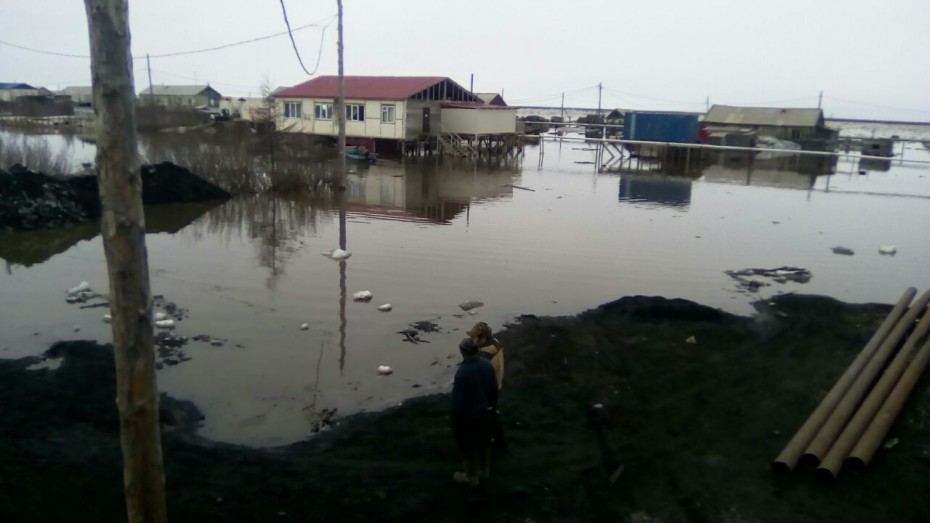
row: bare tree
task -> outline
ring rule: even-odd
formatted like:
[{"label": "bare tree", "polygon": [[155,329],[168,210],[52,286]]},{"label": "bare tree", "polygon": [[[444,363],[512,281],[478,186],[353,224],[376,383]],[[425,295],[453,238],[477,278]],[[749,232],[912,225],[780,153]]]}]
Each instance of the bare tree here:
[{"label": "bare tree", "polygon": [[135,123],[135,104],[127,0],[85,0],[90,42],[97,143],[97,161],[102,209],[101,230],[108,268],[117,387],[116,401],[119,413],[125,495],[128,519],[132,523],[163,523],[167,520],[158,414],[158,395],[155,377],[151,295],[147,262],[139,160]]}]

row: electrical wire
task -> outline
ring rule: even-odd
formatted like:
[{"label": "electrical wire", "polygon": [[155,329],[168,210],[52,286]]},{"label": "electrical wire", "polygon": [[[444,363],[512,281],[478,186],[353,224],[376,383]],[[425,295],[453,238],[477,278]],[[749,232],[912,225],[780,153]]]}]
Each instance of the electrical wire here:
[{"label": "electrical wire", "polygon": [[19,49],[37,53],[50,55],[57,56],[76,58],[89,59],[91,56],[84,55],[80,55],[56,52],[52,51],[41,50],[20,45],[0,40],[0,44]]},{"label": "electrical wire", "polygon": [[[290,34],[293,42],[293,37],[291,33],[303,30],[312,27],[320,27],[325,35],[326,28],[330,26],[335,16],[335,14],[320,20],[289,30],[245,40],[208,48],[159,54],[151,54],[148,58],[162,58],[196,54],[215,51],[228,48],[256,42],[288,34]],[[0,44],[19,49],[42,54],[72,58],[89,59],[90,55],[81,55],[44,50],[20,45],[5,41],[0,40]],[[324,25],[320,24],[325,21],[328,22]]]},{"label": "electrical wire", "polygon": [[825,95],[823,99],[828,99],[837,101],[847,103],[885,109],[903,111],[925,113],[930,113],[930,111],[926,110],[917,109],[909,108],[895,107],[856,101],[839,98]]},{"label": "electrical wire", "polygon": [[295,54],[302,69],[309,76],[313,76],[316,72],[319,66],[321,60],[323,44],[326,29],[329,24],[323,27],[321,34],[321,39],[319,47],[317,61],[315,66],[313,72],[308,71],[303,62],[293,36],[288,18],[284,0],[279,0],[282,10],[284,20],[287,28],[287,32],[290,38]]}]

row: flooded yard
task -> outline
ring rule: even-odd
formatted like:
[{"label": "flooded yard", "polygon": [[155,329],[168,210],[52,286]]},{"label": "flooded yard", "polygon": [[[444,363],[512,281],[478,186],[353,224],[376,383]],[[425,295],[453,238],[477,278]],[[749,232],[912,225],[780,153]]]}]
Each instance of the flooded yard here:
[{"label": "flooded yard", "polygon": [[[894,302],[907,286],[930,287],[930,247],[925,229],[930,220],[930,154],[922,143],[906,142],[905,159],[868,164],[855,156],[841,157],[830,176],[799,172],[788,162],[753,166],[717,161],[686,177],[594,171],[594,151],[580,143],[547,142],[541,163],[539,146],[527,146],[522,163],[493,168],[446,160],[392,161],[353,168],[345,205],[348,260],[338,261],[322,255],[339,246],[339,206],[328,200],[260,195],[239,197],[219,206],[188,205],[147,208],[147,240],[152,291],[190,312],[175,330],[180,336],[208,335],[222,340],[222,346],[191,340],[183,349],[190,359],[158,370],[158,387],[176,398],[193,400],[206,416],[201,434],[215,440],[265,446],[297,441],[309,435],[316,412],[337,408],[340,415],[389,407],[414,396],[448,390],[458,356],[457,341],[476,320],[498,328],[522,315],[570,315],[623,296],[642,295],[683,298],[740,315],[752,314],[752,301],[779,293],[821,294],[850,302]],[[105,310],[65,303],[66,290],[86,280],[93,289],[106,293],[106,265],[100,239],[91,226],[64,230],[0,234],[0,255],[6,262],[0,277],[0,358],[41,354],[53,341],[68,339],[110,340],[109,325],[101,321]],[[809,282],[770,283],[752,294],[724,271],[785,266],[810,270]],[[930,141],[930,128],[878,127],[877,135]],[[418,321],[436,325],[415,344],[400,332]],[[369,303],[353,301],[353,294],[366,289],[374,295]],[[466,313],[459,305],[471,299],[485,304]],[[847,135],[868,136],[872,130],[850,126]],[[78,154],[85,161],[92,146],[82,144]],[[391,366],[393,375],[378,376],[380,365]],[[895,255],[879,254],[881,246],[895,246]],[[854,255],[835,254],[833,247],[850,248]],[[377,309],[388,302],[394,308],[388,313]]]}]

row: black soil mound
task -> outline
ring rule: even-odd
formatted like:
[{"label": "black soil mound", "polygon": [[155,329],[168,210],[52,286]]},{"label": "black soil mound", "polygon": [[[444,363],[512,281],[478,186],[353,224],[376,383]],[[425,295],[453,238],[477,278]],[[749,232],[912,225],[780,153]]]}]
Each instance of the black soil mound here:
[{"label": "black soil mound", "polygon": [[[20,165],[15,165],[8,171],[0,170],[0,230],[32,230],[64,227],[100,217],[101,209],[98,191],[98,178],[94,175],[71,176],[56,178],[32,171]],[[184,203],[226,200],[231,196],[228,192],[183,168],[168,162],[158,164],[141,166],[143,204],[147,205],[173,203]]]},{"label": "black soil mound", "polygon": [[[494,458],[491,478],[475,489],[455,485],[450,476],[459,466],[449,428],[447,394],[420,398],[385,412],[355,416],[305,442],[273,449],[256,449],[219,444],[198,438],[193,429],[199,415],[193,405],[162,396],[163,441],[170,520],[177,521],[489,521],[767,522],[772,521],[930,521],[925,481],[930,474],[930,395],[925,381],[919,384],[890,434],[900,441],[893,449],[881,451],[862,475],[843,474],[835,484],[820,484],[807,469],[786,477],[771,474],[768,465],[877,328],[891,307],[880,305],[850,305],[819,297],[785,296],[763,304],[754,318],[736,317],[686,301],[643,297],[624,298],[572,318],[521,317],[518,323],[498,334],[507,351],[507,373],[501,406],[510,450]],[[124,521],[111,349],[86,342],[56,344],[46,356],[64,358],[59,369],[24,370],[38,359],[0,360],[0,405],[5,406],[0,427],[5,452],[0,455],[0,519],[4,521]]]}]

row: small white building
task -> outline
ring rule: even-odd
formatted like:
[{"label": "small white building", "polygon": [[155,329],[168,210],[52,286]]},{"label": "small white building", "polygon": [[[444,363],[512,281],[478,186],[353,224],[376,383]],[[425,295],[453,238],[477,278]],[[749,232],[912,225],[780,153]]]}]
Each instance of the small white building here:
[{"label": "small white building", "polygon": [[[516,110],[505,106],[488,105],[478,96],[446,77],[345,76],[346,136],[350,143],[366,144],[372,150],[376,140],[389,140],[398,143],[422,141],[442,135],[458,135],[477,138],[487,136],[513,135],[516,131]],[[338,90],[338,76],[321,76],[296,86],[280,90],[274,94],[276,105],[276,127],[279,131],[302,133],[325,136],[338,136],[338,119],[334,113]]]},{"label": "small white building", "polygon": [[59,95],[70,97],[73,105],[79,107],[91,107],[93,104],[93,91],[92,86],[69,86],[58,92]]},{"label": "small white building", "polygon": [[221,94],[208,85],[153,85],[139,92],[138,97],[139,102],[145,105],[159,105],[177,108],[183,107],[194,108],[217,108],[222,98]]},{"label": "small white building", "polygon": [[33,96],[48,95],[49,93],[45,88],[37,88],[25,83],[4,83],[0,82],[0,101],[10,102],[15,100],[20,97]]}]

